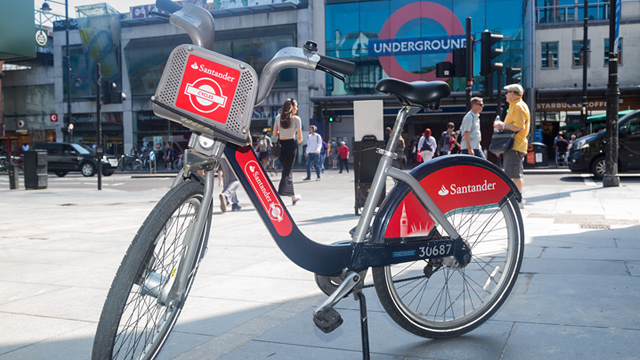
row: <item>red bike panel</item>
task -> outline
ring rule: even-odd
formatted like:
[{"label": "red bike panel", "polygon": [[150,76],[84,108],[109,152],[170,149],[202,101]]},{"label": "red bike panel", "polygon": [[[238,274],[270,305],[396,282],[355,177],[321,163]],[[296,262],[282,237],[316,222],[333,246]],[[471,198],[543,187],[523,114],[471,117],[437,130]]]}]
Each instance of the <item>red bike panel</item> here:
[{"label": "red bike panel", "polygon": [[241,73],[237,70],[194,55],[190,55],[187,61],[179,91],[176,101],[176,107],[202,116],[220,123],[226,123]]},{"label": "red bike panel", "polygon": [[[487,169],[475,166],[461,165],[446,167],[432,173],[420,180],[421,185],[443,213],[446,213],[457,208],[469,207],[499,203],[511,190],[510,186],[495,173]],[[436,223],[411,191],[402,201],[392,216],[385,233],[385,238],[397,238],[415,235],[427,235]]]},{"label": "red bike panel", "polygon": [[236,152],[236,159],[254,192],[257,196],[263,208],[268,215],[271,222],[280,236],[288,236],[292,230],[292,222],[285,211],[276,192],[271,183],[267,178],[250,147],[246,146],[238,149]]}]

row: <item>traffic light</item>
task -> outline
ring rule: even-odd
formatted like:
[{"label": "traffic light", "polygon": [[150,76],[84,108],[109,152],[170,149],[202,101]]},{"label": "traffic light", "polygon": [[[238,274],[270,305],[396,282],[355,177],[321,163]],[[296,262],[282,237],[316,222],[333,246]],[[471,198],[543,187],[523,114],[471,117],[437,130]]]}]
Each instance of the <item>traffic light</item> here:
[{"label": "traffic light", "polygon": [[479,96],[483,98],[487,98],[488,99],[493,97],[493,77],[494,76],[490,75],[488,76],[480,77],[478,82],[481,86],[479,90]]},{"label": "traffic light", "polygon": [[494,64],[493,59],[502,54],[503,51],[502,48],[493,48],[492,46],[500,42],[503,38],[503,36],[499,34],[493,34],[486,29],[481,35],[481,67],[480,76],[487,76],[494,72],[498,68],[503,66],[502,63],[495,62]]},{"label": "traffic light", "polygon": [[334,122],[335,120],[335,115],[334,111],[328,111],[327,114],[327,122]]},{"label": "traffic light", "polygon": [[320,122],[323,120],[322,113],[322,105],[319,103],[314,106],[314,109],[313,118],[316,122]]},{"label": "traffic light", "polygon": [[122,91],[118,90],[115,83],[107,80],[102,80],[102,86],[103,104],[122,103],[123,99],[126,98]]},{"label": "traffic light", "polygon": [[458,48],[453,50],[453,72],[455,77],[466,77],[466,48]]},{"label": "traffic light", "polygon": [[506,70],[506,85],[515,84],[517,84],[521,82],[521,76],[515,76],[521,73],[521,68],[517,68],[507,67]]}]

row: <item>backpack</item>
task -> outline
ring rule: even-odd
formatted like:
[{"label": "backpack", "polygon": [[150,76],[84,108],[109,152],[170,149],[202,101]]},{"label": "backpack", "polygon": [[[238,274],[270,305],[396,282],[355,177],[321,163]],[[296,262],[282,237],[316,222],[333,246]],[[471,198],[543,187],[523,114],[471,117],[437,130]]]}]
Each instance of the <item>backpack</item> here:
[{"label": "backpack", "polygon": [[259,152],[263,153],[268,151],[268,141],[266,137],[262,137],[259,141]]},{"label": "backpack", "polygon": [[429,151],[433,152],[433,150],[430,143],[429,138],[425,138],[424,143],[423,141],[422,147],[420,151]]}]

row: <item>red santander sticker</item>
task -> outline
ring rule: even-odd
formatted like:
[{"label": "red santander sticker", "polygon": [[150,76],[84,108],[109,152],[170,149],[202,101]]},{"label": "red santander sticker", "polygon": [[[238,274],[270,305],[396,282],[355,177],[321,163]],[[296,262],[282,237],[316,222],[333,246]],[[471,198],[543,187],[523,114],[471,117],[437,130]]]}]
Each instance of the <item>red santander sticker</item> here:
[{"label": "red santander sticker", "polygon": [[188,111],[221,123],[226,123],[229,112],[231,103],[234,97],[240,75],[240,71],[208,60],[194,55],[190,55],[187,60],[187,64],[184,73],[178,96],[176,100],[176,106],[181,109]]}]

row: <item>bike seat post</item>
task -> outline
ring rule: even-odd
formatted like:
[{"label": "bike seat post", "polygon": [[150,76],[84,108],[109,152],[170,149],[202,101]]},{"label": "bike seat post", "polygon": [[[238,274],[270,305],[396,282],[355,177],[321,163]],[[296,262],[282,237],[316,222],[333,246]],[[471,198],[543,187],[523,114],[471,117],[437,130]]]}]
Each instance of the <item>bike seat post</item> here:
[{"label": "bike seat post", "polygon": [[417,112],[422,108],[414,106],[403,106],[398,114],[386,148],[382,153],[382,156],[373,179],[369,194],[366,201],[360,218],[352,239],[355,243],[360,243],[365,241],[367,231],[379,199],[386,183],[387,171],[391,166],[395,153],[394,151],[399,138],[407,118]]}]

